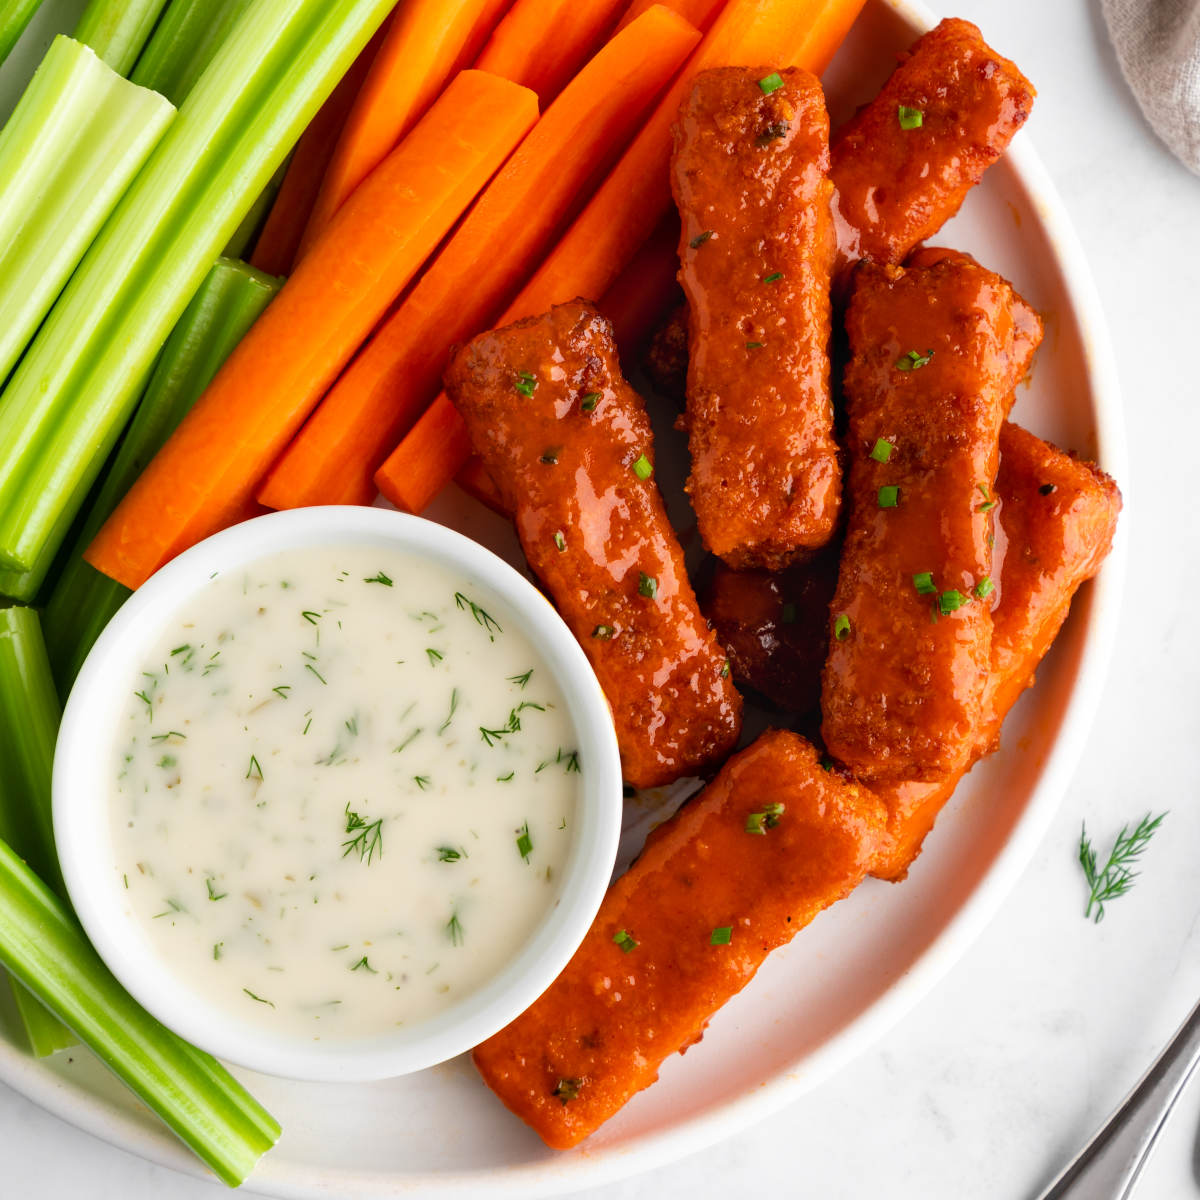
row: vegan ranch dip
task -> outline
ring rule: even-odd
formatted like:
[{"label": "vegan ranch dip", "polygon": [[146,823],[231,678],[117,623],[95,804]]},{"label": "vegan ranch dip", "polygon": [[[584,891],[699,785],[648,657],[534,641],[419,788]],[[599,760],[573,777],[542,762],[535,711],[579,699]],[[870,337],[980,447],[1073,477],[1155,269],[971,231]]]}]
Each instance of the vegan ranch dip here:
[{"label": "vegan ranch dip", "polygon": [[129,686],[118,727],[110,793],[115,879],[127,914],[176,978],[239,1020],[278,1033],[341,1040],[370,1037],[429,1017],[461,1000],[503,968],[552,909],[568,852],[582,771],[567,705],[542,657],[499,598],[446,568],[391,548],[330,546],[283,552],[215,577],[177,613]]}]

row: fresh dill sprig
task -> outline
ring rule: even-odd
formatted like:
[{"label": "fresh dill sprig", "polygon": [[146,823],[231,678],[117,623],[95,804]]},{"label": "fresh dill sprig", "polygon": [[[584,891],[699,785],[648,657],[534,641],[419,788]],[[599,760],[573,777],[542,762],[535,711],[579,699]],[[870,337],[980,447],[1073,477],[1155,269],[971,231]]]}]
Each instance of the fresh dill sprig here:
[{"label": "fresh dill sprig", "polygon": [[357,813],[350,810],[348,802],[345,809],[346,824],[345,833],[356,835],[343,842],[343,858],[356,851],[359,858],[369,866],[376,852],[382,857],[382,838],[381,834],[382,818],[369,822]]},{"label": "fresh dill sprig", "polygon": [[1153,817],[1148,812],[1131,832],[1128,825],[1123,826],[1116,838],[1103,868],[1099,868],[1095,850],[1083,824],[1081,831],[1078,856],[1089,887],[1089,896],[1084,916],[1097,924],[1104,919],[1106,902],[1123,895],[1130,890],[1139,873],[1132,869],[1167,814],[1165,812]]},{"label": "fresh dill sprig", "polygon": [[457,688],[452,689],[448,713],[444,721],[437,731],[440,736],[451,723],[459,703],[459,693]]},{"label": "fresh dill sprig", "polygon": [[489,729],[483,726],[479,727],[482,739],[489,747],[493,746],[506,735],[521,731],[521,724],[517,707],[510,711],[506,725],[496,729]]},{"label": "fresh dill sprig", "polygon": [[500,624],[485,610],[475,602],[460,592],[456,592],[454,596],[456,606],[461,610],[465,611],[469,610],[475,621],[489,634],[489,640],[494,641],[494,634],[502,632]]},{"label": "fresh dill sprig", "polygon": [[464,932],[456,910],[454,911],[446,925],[446,931],[452,945],[461,946],[464,940]]}]

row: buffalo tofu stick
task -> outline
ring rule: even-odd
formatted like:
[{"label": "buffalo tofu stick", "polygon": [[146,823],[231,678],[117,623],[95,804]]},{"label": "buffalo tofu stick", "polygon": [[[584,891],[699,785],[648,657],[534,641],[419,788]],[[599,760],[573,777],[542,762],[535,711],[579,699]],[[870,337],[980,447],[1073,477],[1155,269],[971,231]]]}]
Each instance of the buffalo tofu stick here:
[{"label": "buffalo tofu stick", "polygon": [[952,256],[921,269],[861,263],[846,321],[851,357],[845,376],[850,460],[847,531],[831,613],[831,640],[822,685],[823,737],[831,753],[865,781],[894,780],[937,781],[963,769],[971,756],[989,664],[992,618],[986,592],[991,583],[993,510],[1000,427],[1024,358],[1024,341],[1017,336],[1014,292],[1004,280],[965,257]]},{"label": "buffalo tofu stick", "polygon": [[948,18],[918,40],[877,96],[835,133],[831,149],[831,176],[837,191],[834,204],[840,263],[864,258],[898,264],[921,241],[931,236],[958,211],[967,193],[1001,155],[1029,115],[1036,92],[1013,63],[992,51],[970,21]]},{"label": "buffalo tofu stick", "polygon": [[830,276],[835,246],[830,205],[828,118],[819,81],[803,70],[729,67],[700,72],[682,106],[676,130],[671,179],[681,218],[680,276],[690,311],[686,422],[693,465],[687,486],[706,547],[734,567],[782,568],[807,549],[827,543],[836,528],[840,499],[840,475],[829,380]]},{"label": "buffalo tofu stick", "polygon": [[515,524],[527,559],[589,657],[612,709],[626,779],[637,787],[659,786],[718,764],[733,749],[740,731],[741,705],[724,652],[702,616],[653,474],[654,452],[651,429],[642,400],[622,378],[609,323],[585,302],[574,302],[476,338],[457,353],[446,374],[447,390],[466,422],[471,439]]},{"label": "buffalo tofu stick", "polygon": [[[1094,576],[1110,550],[1121,506],[1121,496],[1113,480],[1093,465],[1076,460],[1013,423],[1006,423],[1001,432],[1001,460],[995,491],[999,502],[997,544],[1004,552],[994,596],[991,668],[983,699],[983,715],[975,746],[975,759],[997,748],[1002,721],[1033,680],[1035,671],[1065,621],[1073,595],[1084,581]],[[877,785],[875,791],[888,809],[887,845],[871,872],[881,878],[902,880],[959,777],[935,784],[908,782]]]},{"label": "buffalo tofu stick", "polygon": [[786,943],[820,911],[846,895],[862,880],[880,844],[884,813],[872,794],[838,772],[822,769],[815,747],[794,733],[770,730],[728,762],[707,789],[652,834],[632,868],[611,887],[586,938],[562,974],[524,1014],[474,1050],[474,1060],[488,1086],[551,1147],[564,1149],[579,1143],[657,1077],[664,1059],[698,1041],[713,1014],[748,983],[771,950]]}]

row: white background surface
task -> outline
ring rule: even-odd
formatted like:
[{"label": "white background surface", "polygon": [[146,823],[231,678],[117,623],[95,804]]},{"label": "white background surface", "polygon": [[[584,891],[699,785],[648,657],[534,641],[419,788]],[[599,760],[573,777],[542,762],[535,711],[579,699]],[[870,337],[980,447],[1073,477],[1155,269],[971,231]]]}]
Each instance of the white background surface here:
[{"label": "white background surface", "polygon": [[[1046,840],[1005,908],[947,979],[881,1043],[816,1091],[749,1131],[666,1168],[580,1196],[635,1200],[681,1195],[700,1200],[757,1194],[834,1200],[880,1195],[896,1200],[1032,1197],[1124,1094],[1200,995],[1200,809],[1195,802],[1200,759],[1200,642],[1192,635],[1191,611],[1200,590],[1200,487],[1200,181],[1175,162],[1145,126],[1120,77],[1094,0],[956,0],[953,12],[976,21],[996,48],[1014,58],[1041,91],[1028,129],[1062,193],[1093,267],[1112,333],[1125,397],[1132,478],[1120,480],[1136,506],[1121,641],[1084,761]],[[156,1168],[74,1130],[0,1085],[0,1146],[5,1196],[204,1200],[224,1190]],[[1105,848],[1123,822],[1166,807],[1172,812],[1145,858],[1144,876],[1098,928],[1081,919],[1084,896],[1075,850],[1082,818]],[[1200,1197],[1200,1083],[1182,1102],[1138,1190],[1139,1200]]]}]

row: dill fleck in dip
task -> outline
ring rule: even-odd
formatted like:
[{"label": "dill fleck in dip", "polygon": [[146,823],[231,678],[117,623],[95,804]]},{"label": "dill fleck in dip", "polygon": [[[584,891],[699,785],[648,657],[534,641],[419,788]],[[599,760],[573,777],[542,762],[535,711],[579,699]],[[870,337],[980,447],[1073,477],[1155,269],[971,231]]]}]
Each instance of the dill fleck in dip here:
[{"label": "dill fleck in dip", "polygon": [[365,1038],[430,1016],[460,1000],[501,970],[556,903],[583,771],[565,701],[537,650],[499,599],[441,567],[388,548],[330,547],[285,552],[212,580],[179,612],[129,688],[113,765],[112,830],[117,876],[128,914],[177,977],[239,1018],[274,1031],[330,1039]]}]

